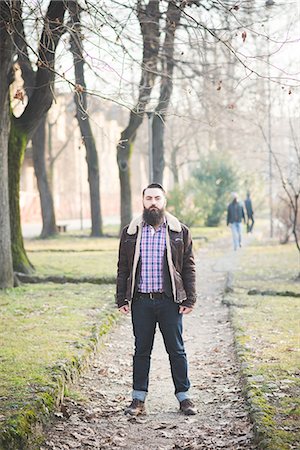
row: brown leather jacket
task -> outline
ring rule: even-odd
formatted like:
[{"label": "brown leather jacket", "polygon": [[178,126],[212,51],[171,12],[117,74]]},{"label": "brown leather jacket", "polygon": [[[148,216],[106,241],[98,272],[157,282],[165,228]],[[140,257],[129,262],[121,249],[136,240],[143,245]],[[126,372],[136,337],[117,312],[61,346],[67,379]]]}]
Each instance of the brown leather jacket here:
[{"label": "brown leather jacket", "polygon": [[[196,274],[194,258],[192,248],[192,241],[189,229],[184,225],[179,222],[177,218],[166,212],[165,214],[167,223],[166,234],[166,248],[163,267],[164,277],[163,281],[164,291],[168,296],[172,297],[174,301],[188,307],[193,307],[196,300]],[[118,307],[126,305],[133,299],[136,292],[140,273],[140,244],[142,231],[143,219],[141,215],[123,229],[120,241],[118,267],[117,283],[116,302]]]}]

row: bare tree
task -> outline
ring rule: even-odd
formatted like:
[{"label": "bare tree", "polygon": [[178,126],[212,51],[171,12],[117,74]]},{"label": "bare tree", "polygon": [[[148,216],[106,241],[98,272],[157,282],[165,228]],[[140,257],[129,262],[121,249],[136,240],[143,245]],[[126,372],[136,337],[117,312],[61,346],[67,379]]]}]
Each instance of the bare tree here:
[{"label": "bare tree", "polygon": [[81,134],[86,150],[86,157],[88,168],[88,178],[90,189],[91,221],[92,223],[91,236],[102,236],[103,232],[102,225],[102,219],[100,201],[100,181],[98,155],[95,141],[87,112],[87,100],[86,85],[84,71],[83,40],[83,36],[80,15],[81,9],[77,1],[70,0],[68,4],[71,20],[70,34],[71,40],[71,51],[73,56],[75,75],[75,80],[76,84],[74,98],[76,106],[76,117],[80,128]]},{"label": "bare tree", "polygon": [[159,7],[159,0],[150,0],[146,6],[142,6],[142,1],[138,0],[137,5],[137,11],[143,42],[143,58],[141,68],[142,72],[139,87],[139,97],[136,105],[130,113],[129,122],[126,128],[122,131],[120,140],[117,147],[117,160],[119,168],[119,173],[121,193],[121,229],[130,222],[132,215],[131,195],[130,174],[130,158],[132,154],[137,131],[142,122],[147,105],[150,100],[152,90],[156,76],[159,47],[159,36],[160,32],[159,23],[160,16]]},{"label": "bare tree", "polygon": [[164,162],[164,135],[166,116],[171,97],[173,85],[173,73],[175,64],[174,60],[175,40],[175,34],[180,22],[180,19],[182,10],[179,6],[182,2],[175,2],[169,1],[167,12],[166,14],[165,37],[162,49],[161,62],[160,87],[160,95],[158,103],[156,107],[152,125],[153,159],[153,181],[162,183],[165,163]]},{"label": "bare tree", "polygon": [[[12,115],[9,144],[9,195],[12,250],[14,270],[18,272],[30,273],[32,270],[32,265],[29,260],[25,251],[21,229],[19,199],[20,169],[27,143],[50,108],[53,100],[53,88],[55,72],[54,73],[55,52],[61,36],[64,30],[63,23],[66,6],[65,1],[53,0],[49,4],[44,20],[44,27],[40,38],[37,63],[38,69],[35,76],[35,81],[33,93],[29,98],[23,113],[19,118]],[[16,2],[17,14],[16,22],[12,24],[14,32],[13,37],[18,36],[24,41],[22,17],[22,6],[20,2]]]},{"label": "bare tree", "polygon": [[[45,156],[45,136],[46,116],[42,118],[42,119],[35,132],[33,133],[31,142],[32,146],[34,169],[39,193],[42,217],[42,227],[41,238],[46,238],[55,235],[57,231],[53,199],[47,175]],[[34,89],[36,74],[30,62],[23,24],[21,19],[18,24],[18,32],[15,37],[15,42],[18,54],[18,65],[22,72],[22,78],[24,83],[23,88],[28,98],[32,96]]]},{"label": "bare tree", "polygon": [[41,207],[42,219],[42,227],[41,238],[47,238],[57,234],[57,230],[53,198],[48,176],[46,165],[45,150],[46,152],[46,117],[45,115],[32,138],[32,144],[34,168],[38,187]]},{"label": "bare tree", "polygon": [[[279,155],[270,147],[270,143],[264,131],[263,127],[260,127],[262,133],[265,141],[269,147],[269,151],[275,163],[280,180],[282,188],[285,194],[285,200],[289,213],[289,219],[291,223],[291,227],[297,249],[300,255],[300,228],[299,224],[300,214],[299,215],[300,207],[300,149],[298,140],[291,119],[290,122],[290,127],[292,142],[291,150],[293,151],[293,155],[289,161],[288,155]],[[300,270],[298,276],[300,279]]]}]

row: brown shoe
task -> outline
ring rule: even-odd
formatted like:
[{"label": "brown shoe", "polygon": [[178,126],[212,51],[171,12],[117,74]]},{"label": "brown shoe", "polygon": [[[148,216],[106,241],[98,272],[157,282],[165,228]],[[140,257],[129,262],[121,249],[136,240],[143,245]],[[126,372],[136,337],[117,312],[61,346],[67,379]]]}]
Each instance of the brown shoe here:
[{"label": "brown shoe", "polygon": [[131,403],[125,410],[125,415],[129,414],[129,415],[133,416],[137,416],[145,413],[145,409],[144,402],[141,401],[137,399],[133,399]]},{"label": "brown shoe", "polygon": [[180,402],[180,411],[185,415],[193,415],[197,414],[197,410],[195,406],[191,400],[190,399],[186,399]]}]

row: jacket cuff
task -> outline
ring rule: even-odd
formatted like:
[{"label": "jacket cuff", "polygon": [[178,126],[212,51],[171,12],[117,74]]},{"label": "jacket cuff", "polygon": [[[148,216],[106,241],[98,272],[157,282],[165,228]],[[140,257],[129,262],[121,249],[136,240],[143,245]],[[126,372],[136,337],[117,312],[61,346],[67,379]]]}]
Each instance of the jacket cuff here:
[{"label": "jacket cuff", "polygon": [[129,305],[129,302],[125,299],[123,300],[118,300],[116,303],[117,308],[121,308],[122,306]]},{"label": "jacket cuff", "polygon": [[195,304],[196,300],[196,298],[194,299],[188,299],[184,301],[179,305],[182,306],[190,308],[193,308]]}]

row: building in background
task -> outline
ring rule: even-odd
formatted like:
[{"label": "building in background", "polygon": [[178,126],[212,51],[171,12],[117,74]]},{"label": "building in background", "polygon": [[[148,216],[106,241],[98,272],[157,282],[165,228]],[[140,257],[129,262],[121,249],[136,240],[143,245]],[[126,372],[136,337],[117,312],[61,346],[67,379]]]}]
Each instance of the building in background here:
[{"label": "building in background", "polygon": [[[90,219],[90,212],[89,189],[85,147],[83,143],[75,114],[75,108],[73,94],[59,94],[48,114],[46,129],[46,158],[49,181],[52,187],[57,223],[65,220]],[[98,153],[100,173],[100,190],[102,214],[104,223],[114,223],[119,222],[120,210],[120,191],[119,176],[116,155],[116,148],[121,132],[126,125],[128,118],[127,112],[117,105],[109,102],[104,102],[96,98],[90,98],[89,103],[89,114]],[[41,223],[40,202],[36,179],[33,166],[32,151],[29,143],[22,168],[20,202],[22,223]],[[131,162],[133,212],[140,212],[141,204],[141,190],[148,182],[148,139],[145,126],[141,130]]]}]

